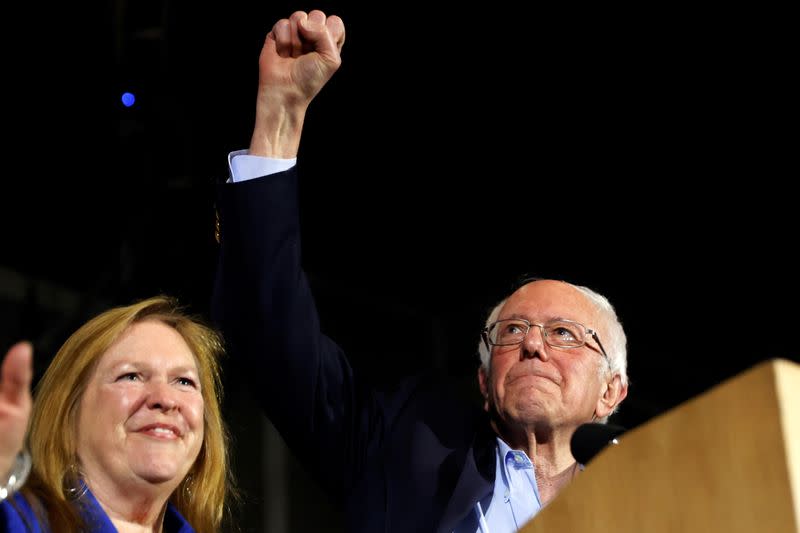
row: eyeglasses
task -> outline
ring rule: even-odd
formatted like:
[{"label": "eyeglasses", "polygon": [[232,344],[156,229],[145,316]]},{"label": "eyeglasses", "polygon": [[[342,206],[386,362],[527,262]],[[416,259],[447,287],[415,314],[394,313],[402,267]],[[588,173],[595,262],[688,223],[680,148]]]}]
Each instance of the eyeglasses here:
[{"label": "eyeglasses", "polygon": [[536,324],[524,319],[506,319],[497,321],[485,328],[482,332],[482,339],[490,351],[493,346],[511,346],[521,344],[532,326],[539,327],[544,340],[549,346],[559,348],[577,348],[585,345],[587,336],[592,337],[597,344],[603,356],[608,360],[608,356],[596,332],[579,323],[568,320],[556,320],[541,324]]}]

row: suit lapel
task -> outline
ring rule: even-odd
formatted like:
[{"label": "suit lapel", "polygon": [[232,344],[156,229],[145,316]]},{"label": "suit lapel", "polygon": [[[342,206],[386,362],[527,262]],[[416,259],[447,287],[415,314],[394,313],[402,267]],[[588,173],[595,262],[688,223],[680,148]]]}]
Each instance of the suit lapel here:
[{"label": "suit lapel", "polygon": [[495,457],[496,439],[487,422],[482,425],[483,429],[478,432],[466,456],[464,465],[438,526],[436,532],[441,533],[451,533],[460,522],[471,510],[474,504],[493,491],[495,472]]}]

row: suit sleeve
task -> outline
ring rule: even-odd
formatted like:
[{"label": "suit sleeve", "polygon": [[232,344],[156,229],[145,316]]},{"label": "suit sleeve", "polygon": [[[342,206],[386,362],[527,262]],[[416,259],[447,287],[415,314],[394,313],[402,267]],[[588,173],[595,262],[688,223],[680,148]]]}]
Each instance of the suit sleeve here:
[{"label": "suit sleeve", "polygon": [[316,308],[306,276],[301,267],[301,247],[296,170],[292,170],[240,183],[220,185],[218,206],[220,219],[220,253],[211,314],[223,333],[229,352],[244,363],[261,407],[294,451],[335,497],[352,487],[367,461],[374,459],[384,439],[385,408],[374,393],[359,382],[340,347],[321,332]]}]

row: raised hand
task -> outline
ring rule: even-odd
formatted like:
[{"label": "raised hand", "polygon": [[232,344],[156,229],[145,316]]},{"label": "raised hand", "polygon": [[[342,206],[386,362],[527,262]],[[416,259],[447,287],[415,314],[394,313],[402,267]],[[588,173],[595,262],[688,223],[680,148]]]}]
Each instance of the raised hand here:
[{"label": "raised hand", "polygon": [[345,30],[342,20],[336,16],[327,17],[322,11],[314,10],[307,14],[301,11],[294,12],[289,19],[281,19],[273,26],[272,31],[268,34],[259,59],[259,90],[274,93],[279,93],[291,103],[295,100],[299,103],[307,105],[340,66],[341,62],[340,52],[344,42]]},{"label": "raised hand", "polygon": [[311,101],[341,65],[340,53],[345,39],[344,23],[338,16],[327,16],[321,11],[315,10],[308,13],[300,11],[294,13],[287,19],[277,21],[267,36],[259,58],[259,83],[255,127],[250,149],[250,154],[281,158],[296,157],[306,110]]},{"label": "raised hand", "polygon": [[8,473],[18,452],[22,449],[32,404],[30,389],[32,378],[32,346],[26,342],[19,342],[10,348],[0,366],[0,483],[4,483]]}]

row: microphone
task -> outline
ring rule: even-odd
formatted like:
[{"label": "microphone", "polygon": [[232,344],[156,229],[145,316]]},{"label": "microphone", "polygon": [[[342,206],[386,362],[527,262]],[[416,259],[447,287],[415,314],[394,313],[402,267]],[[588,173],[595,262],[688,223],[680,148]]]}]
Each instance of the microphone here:
[{"label": "microphone", "polygon": [[609,444],[618,444],[617,437],[626,431],[624,427],[615,425],[596,423],[585,423],[578,427],[571,438],[570,443],[571,453],[578,463],[585,465],[589,463],[594,457],[598,453]]}]

